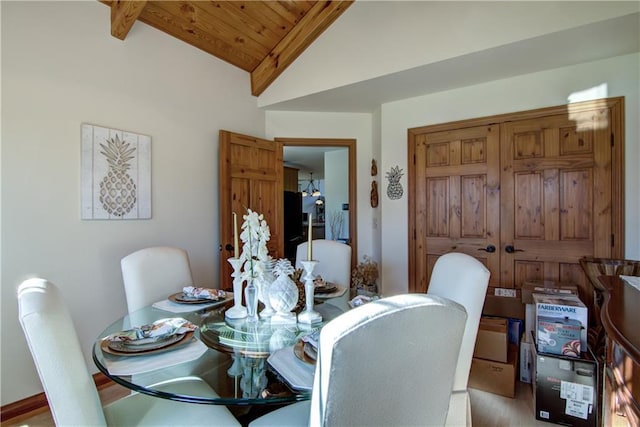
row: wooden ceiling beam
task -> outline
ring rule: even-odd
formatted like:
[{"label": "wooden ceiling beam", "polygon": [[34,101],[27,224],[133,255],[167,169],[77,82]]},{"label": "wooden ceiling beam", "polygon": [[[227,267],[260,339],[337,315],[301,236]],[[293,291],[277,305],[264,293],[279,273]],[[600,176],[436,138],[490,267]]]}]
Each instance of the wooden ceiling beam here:
[{"label": "wooden ceiling beam", "polygon": [[147,0],[119,0],[111,2],[111,35],[121,40],[124,40],[135,22],[142,12],[146,5]]},{"label": "wooden ceiling beam", "polygon": [[327,28],[352,4],[354,0],[334,1],[327,0],[316,2],[300,21],[274,48],[251,73],[251,81],[252,95],[259,96],[301,53]]}]

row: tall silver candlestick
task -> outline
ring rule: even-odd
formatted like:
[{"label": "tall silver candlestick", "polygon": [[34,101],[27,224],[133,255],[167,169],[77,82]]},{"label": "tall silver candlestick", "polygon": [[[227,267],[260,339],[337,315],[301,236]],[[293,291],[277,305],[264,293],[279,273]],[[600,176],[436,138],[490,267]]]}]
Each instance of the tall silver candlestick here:
[{"label": "tall silver candlestick", "polygon": [[322,321],[322,316],[317,312],[313,310],[314,300],[314,288],[315,290],[313,271],[318,262],[313,260],[301,261],[305,271],[304,281],[305,279],[305,300],[306,306],[304,311],[298,315],[298,322],[308,324],[314,323]]},{"label": "tall silver candlestick", "polygon": [[232,266],[234,271],[231,276],[233,277],[233,283],[234,305],[225,312],[225,317],[231,319],[238,319],[247,317],[247,309],[242,304],[242,287],[241,268],[243,260],[239,258],[229,258],[228,261]]}]

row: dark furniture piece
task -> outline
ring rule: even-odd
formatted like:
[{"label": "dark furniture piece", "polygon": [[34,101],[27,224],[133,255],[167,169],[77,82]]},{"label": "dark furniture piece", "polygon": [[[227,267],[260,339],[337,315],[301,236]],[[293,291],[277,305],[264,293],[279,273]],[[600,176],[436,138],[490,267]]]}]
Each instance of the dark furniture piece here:
[{"label": "dark furniture piece", "polygon": [[627,283],[618,276],[599,276],[598,280],[602,288],[603,301],[601,308],[601,320],[605,335],[605,343],[606,347],[604,375],[603,426],[624,424],[625,419],[629,426],[640,426],[640,290]]},{"label": "dark furniture piece", "polygon": [[284,243],[285,257],[291,261],[294,266],[297,245],[304,241],[303,230],[302,195],[298,192],[284,191],[283,217],[284,219]]}]

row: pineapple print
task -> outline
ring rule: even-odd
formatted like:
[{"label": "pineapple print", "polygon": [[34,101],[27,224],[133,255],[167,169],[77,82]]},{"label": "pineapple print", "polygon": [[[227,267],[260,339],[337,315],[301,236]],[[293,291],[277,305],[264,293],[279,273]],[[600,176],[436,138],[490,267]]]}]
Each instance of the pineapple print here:
[{"label": "pineapple print", "polygon": [[101,154],[105,155],[109,168],[108,173],[100,183],[100,194],[99,199],[104,209],[110,214],[119,217],[121,217],[130,212],[136,202],[136,185],[133,180],[129,175],[127,171],[130,167],[129,161],[134,158],[135,147],[130,147],[130,143],[120,139],[117,134],[115,138],[107,139],[106,144],[99,144],[102,148]]},{"label": "pineapple print", "polygon": [[396,200],[401,198],[403,194],[403,190],[400,180],[403,175],[403,171],[397,166],[391,168],[390,172],[386,172],[386,176],[389,181],[387,189],[387,196],[392,200]]}]

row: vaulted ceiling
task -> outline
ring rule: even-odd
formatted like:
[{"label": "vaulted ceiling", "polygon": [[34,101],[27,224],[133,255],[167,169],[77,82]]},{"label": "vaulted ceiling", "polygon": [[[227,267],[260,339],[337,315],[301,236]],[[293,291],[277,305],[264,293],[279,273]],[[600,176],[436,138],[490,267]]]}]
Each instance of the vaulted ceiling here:
[{"label": "vaulted ceiling", "polygon": [[251,93],[258,96],[327,28],[352,4],[354,0],[335,1],[291,0],[265,1],[240,0],[224,1],[196,1],[99,0],[111,8],[111,34],[124,41],[135,22],[140,21],[213,55],[250,73]]}]

